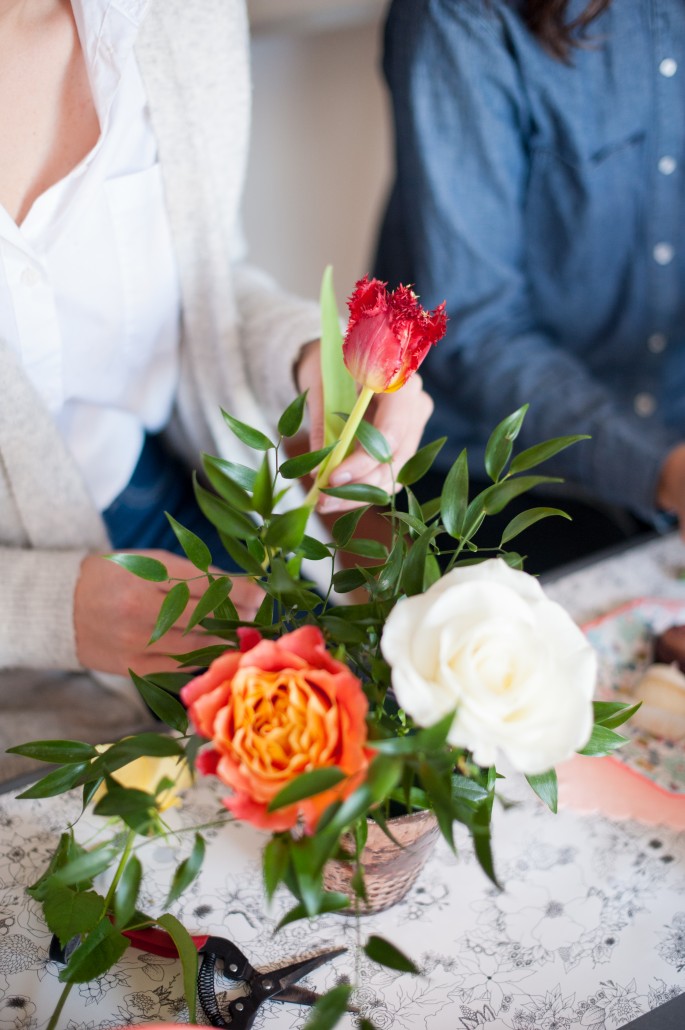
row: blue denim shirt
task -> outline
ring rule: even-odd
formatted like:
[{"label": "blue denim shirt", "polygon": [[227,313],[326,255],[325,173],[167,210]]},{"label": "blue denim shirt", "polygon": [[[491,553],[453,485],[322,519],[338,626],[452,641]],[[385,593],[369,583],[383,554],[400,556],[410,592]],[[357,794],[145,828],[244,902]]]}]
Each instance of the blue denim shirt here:
[{"label": "blue denim shirt", "polygon": [[[385,70],[394,103],[397,174],[381,236],[375,274],[392,282],[414,283],[423,303],[431,307],[446,298],[450,321],[446,339],[432,351],[423,368],[426,385],[437,403],[430,435],[448,434],[450,460],[466,444],[472,469],[477,470],[486,436],[501,417],[528,401],[531,405],[519,443],[524,447],[554,435],[590,433],[593,440],[577,444],[547,466],[602,498],[646,514],[653,509],[658,470],[670,446],[685,439],[685,2],[681,0],[616,0],[604,15],[592,23],[587,47],[573,52],[568,66],[548,55],[525,28],[513,5],[499,0],[393,0],[386,28]],[[572,15],[586,7],[584,0],[571,5]]]}]

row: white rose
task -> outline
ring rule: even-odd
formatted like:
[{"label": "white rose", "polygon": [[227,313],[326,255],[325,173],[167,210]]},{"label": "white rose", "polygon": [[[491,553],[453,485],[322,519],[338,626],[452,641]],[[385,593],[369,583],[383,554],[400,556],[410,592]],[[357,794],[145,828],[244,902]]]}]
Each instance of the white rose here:
[{"label": "white rose", "polygon": [[454,569],[423,594],[399,600],[386,622],[381,640],[382,651],[392,670],[392,682],[398,702],[419,726],[430,726],[453,710],[456,714],[448,738],[452,745],[470,750],[477,765],[494,766],[500,749],[516,769],[529,775],[545,772],[586,744],[593,725],[592,700],[596,677],[596,655],[585,637],[564,609],[547,598],[535,577],[509,567],[502,559],[491,559],[479,564]]}]

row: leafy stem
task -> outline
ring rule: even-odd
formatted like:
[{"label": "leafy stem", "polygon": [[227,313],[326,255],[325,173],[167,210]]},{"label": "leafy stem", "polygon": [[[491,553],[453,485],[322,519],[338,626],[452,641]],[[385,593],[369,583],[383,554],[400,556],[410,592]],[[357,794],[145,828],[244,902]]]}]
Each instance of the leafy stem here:
[{"label": "leafy stem", "polygon": [[358,427],[374,395],[374,391],[367,387],[363,387],[360,392],[338,440],[329,456],[320,466],[315,478],[314,483],[306,497],[305,504],[313,508],[317,501],[321,491],[327,486],[331,474],[343,460],[353,440]]}]

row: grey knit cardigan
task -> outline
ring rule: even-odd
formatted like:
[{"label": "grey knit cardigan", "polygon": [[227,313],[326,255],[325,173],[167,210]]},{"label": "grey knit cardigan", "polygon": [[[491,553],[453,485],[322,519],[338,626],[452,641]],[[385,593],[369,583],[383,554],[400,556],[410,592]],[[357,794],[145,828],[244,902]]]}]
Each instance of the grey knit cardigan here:
[{"label": "grey knit cardigan", "polygon": [[[220,408],[266,430],[294,394],[292,367],[301,344],[318,336],[318,309],[277,290],[270,280],[241,261],[238,216],[248,145],[250,97],[248,30],[243,0],[152,0],[135,46],[156,137],[182,293],[182,333],[180,386],[170,432],[195,466],[200,450],[235,454],[237,444],[222,419]],[[0,668],[77,669],[72,598],[83,555],[109,547],[103,522],[92,504],[72,458],[63,445],[47,411],[6,343],[0,342]],[[113,1],[125,13],[125,0]]]}]

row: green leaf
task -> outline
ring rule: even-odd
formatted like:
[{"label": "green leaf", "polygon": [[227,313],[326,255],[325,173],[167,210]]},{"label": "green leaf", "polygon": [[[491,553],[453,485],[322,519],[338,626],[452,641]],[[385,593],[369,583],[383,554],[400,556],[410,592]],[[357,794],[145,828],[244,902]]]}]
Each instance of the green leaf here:
[{"label": "green leaf", "polygon": [[92,772],[100,775],[113,772],[136,759],[144,755],[155,757],[183,756],[183,749],[178,740],[164,734],[143,733],[124,738],[116,742],[94,762]]},{"label": "green leaf", "polygon": [[485,453],[485,470],[493,482],[497,482],[511,455],[514,441],[519,433],[529,405],[526,404],[502,420],[494,429],[487,443]]},{"label": "green leaf", "polygon": [[615,750],[627,743],[629,738],[624,737],[616,733],[611,729],[603,725],[594,725],[589,741],[583,748],[578,750],[579,754],[587,756],[599,757],[612,754]]},{"label": "green leaf", "polygon": [[242,512],[249,512],[253,506],[252,500],[246,490],[225,472],[221,460],[203,452],[202,457],[203,467],[208,480],[218,495],[232,507]]},{"label": "green leaf", "polygon": [[359,424],[355,434],[359,442],[365,451],[379,463],[388,463],[392,461],[393,457],[393,453],[387,441],[381,432],[369,422],[362,420]]},{"label": "green leaf", "polygon": [[190,590],[187,582],[178,582],[167,593],[161,606],[157,620],[149,641],[150,644],[156,642],[171,628],[184,612],[190,598]]},{"label": "green leaf", "polygon": [[189,673],[177,672],[158,672],[146,675],[144,678],[147,682],[160,687],[173,695],[178,696],[182,687],[192,680],[193,676]]},{"label": "green leaf", "polygon": [[168,726],[184,735],[188,726],[188,718],[184,706],[171,694],[148,679],[139,676],[129,669],[129,674],[140,695],[152,712]]},{"label": "green leaf", "polygon": [[317,872],[314,850],[322,845],[321,839],[315,839],[310,837],[301,839],[291,845],[290,852],[296,883],[296,895],[303,903],[310,917],[318,913],[320,901],[323,893],[320,872],[320,868]]},{"label": "green leaf", "polygon": [[196,878],[200,871],[204,860],[205,852],[205,843],[203,837],[196,831],[192,850],[189,856],[179,863],[174,873],[170,890],[164,906],[168,906],[178,899]]},{"label": "green leaf", "polygon": [[498,514],[513,499],[538,485],[550,483],[559,483],[564,481],[558,477],[538,476],[523,476],[513,479],[507,479],[488,488],[482,493],[483,509],[486,514]]},{"label": "green leaf", "polygon": [[425,588],[426,563],[431,543],[440,531],[440,526],[431,526],[426,529],[412,545],[403,566],[401,580],[401,585],[405,593],[410,596],[422,593]]},{"label": "green leaf", "polygon": [[414,962],[387,940],[379,936],[371,935],[363,949],[368,958],[377,963],[392,969],[417,975],[421,972]]},{"label": "green leaf", "polygon": [[111,844],[107,843],[95,847],[89,851],[82,852],[54,872],[53,877],[54,883],[63,886],[71,886],[91,881],[97,875],[109,868],[118,855],[118,849]]},{"label": "green leaf", "polygon": [[232,588],[232,580],[227,576],[220,576],[214,580],[200,598],[184,630],[184,635],[206,617],[217,610],[229,595]]},{"label": "green leaf", "polygon": [[125,866],[114,896],[114,906],[115,926],[124,928],[135,911],[142,878],[142,865],[136,855],[131,855]]},{"label": "green leaf", "polygon": [[486,822],[484,817],[483,825],[473,828],[473,840],[475,855],[482,869],[494,885],[501,889],[495,871],[492,850],[491,836],[489,822],[490,816],[488,813]]},{"label": "green leaf", "polygon": [[365,505],[351,510],[338,517],[332,527],[332,533],[333,541],[340,547],[345,547],[352,538],[359,522],[363,515],[369,510],[369,506]]},{"label": "green leaf", "polygon": [[272,812],[323,792],[332,788],[345,779],[346,775],[336,766],[329,766],[316,769],[299,775],[280,791],[268,804],[267,811]]},{"label": "green leaf", "polygon": [[379,561],[385,561],[388,556],[388,551],[386,546],[380,541],[375,539],[355,538],[346,544],[342,549],[347,553],[356,555]]},{"label": "green leaf", "polygon": [[229,537],[236,537],[240,539],[249,539],[257,536],[257,528],[250,518],[242,512],[235,509],[225,501],[211,493],[201,486],[194,473],[193,480],[194,492],[198,505],[203,513],[216,528]]},{"label": "green leaf", "polygon": [[384,490],[378,487],[367,484],[357,483],[353,483],[335,488],[329,487],[322,490],[324,494],[343,499],[361,502],[379,506],[386,506],[390,505],[391,501],[390,495]]},{"label": "green leaf", "polygon": [[386,798],[400,781],[404,766],[401,760],[392,756],[377,755],[372,761],[369,767],[366,780],[374,803],[379,803]]},{"label": "green leaf", "polygon": [[267,547],[279,547],[285,552],[297,550],[304,536],[311,510],[308,506],[304,505],[274,516],[269,525],[264,535],[264,542]]},{"label": "green leaf", "polygon": [[310,473],[330,454],[333,449],[333,443],[323,448],[294,457],[285,461],[280,465],[279,470],[280,475],[286,479],[294,479],[299,478]]},{"label": "green leaf", "polygon": [[287,843],[282,836],[272,836],[264,848],[262,854],[263,875],[266,894],[268,899],[272,899],[279,884],[283,881],[289,860],[289,851]]},{"label": "green leaf", "polygon": [[167,913],[157,918],[155,922],[168,932],[175,945],[181,960],[183,972],[183,983],[185,999],[188,1004],[189,1017],[188,1022],[192,1025],[196,1023],[196,992],[198,961],[198,955],[196,947],[190,935],[183,925],[172,915]]},{"label": "green leaf", "polygon": [[307,394],[306,390],[295,398],[288,406],[282,414],[278,422],[278,432],[283,437],[291,437],[297,434],[301,426],[303,419]]},{"label": "green leaf", "polygon": [[212,466],[216,469],[220,470],[233,482],[244,489],[245,491],[252,492],[255,480],[257,474],[255,470],[242,464],[229,461],[215,456],[203,454],[202,458],[211,459]]},{"label": "green leaf", "polygon": [[621,702],[601,702],[593,701],[594,722],[611,729],[615,729],[632,717],[641,706],[642,702],[632,705],[628,705]]},{"label": "green leaf", "polygon": [[[345,894],[334,892],[323,892],[320,897],[318,908],[318,912],[321,914],[332,912],[337,912],[349,908],[350,901]],[[275,930],[279,930],[290,923],[297,921],[301,919],[309,918],[309,913],[303,904],[298,904],[288,911],[281,919],[277,925]]]},{"label": "green leaf", "polygon": [[353,569],[343,569],[335,573],[332,579],[334,589],[339,593],[346,593],[354,590],[366,583],[366,577],[360,569],[355,568]]},{"label": "green leaf", "polygon": [[348,1005],[352,990],[352,985],[345,983],[339,983],[319,998],[313,1007],[304,1025],[302,1030],[331,1030],[338,1022],[347,1010]]},{"label": "green leaf", "polygon": [[105,916],[73,952],[66,967],[59,973],[59,980],[64,983],[87,983],[101,976],[117,963],[127,949],[130,942],[113,925]]},{"label": "green leaf", "polygon": [[194,533],[183,526],[167,512],[164,513],[186,556],[196,568],[206,572],[212,562],[212,555],[206,544]]},{"label": "green leaf", "polygon": [[306,560],[321,560],[330,559],[332,555],[328,547],[317,539],[306,534],[299,545],[298,550]]},{"label": "green leaf", "polygon": [[252,449],[264,451],[275,448],[275,444],[262,432],[238,420],[222,409],[222,414],[227,425],[238,439],[247,446]]},{"label": "green leaf", "polygon": [[480,784],[468,777],[458,774],[452,774],[451,793],[454,801],[460,800],[470,803],[477,803],[485,800],[488,796],[488,791]]},{"label": "green leaf", "polygon": [[357,391],[356,384],[346,367],[343,358],[343,344],[333,283],[332,266],[325,268],[322,280],[320,298],[321,320],[321,346],[320,351],[323,394],[324,444],[334,444],[339,436],[340,420],[336,412],[350,413],[355,404]]},{"label": "green leaf", "polygon": [[541,774],[527,775],[526,779],[533,790],[552,812],[556,814],[558,807],[558,782],[556,773],[554,769],[551,769],[546,772]]},{"label": "green leaf", "polygon": [[514,517],[504,529],[500,542],[500,547],[540,520],[552,516],[560,516],[570,521],[571,517],[565,512],[559,509],[548,507],[536,507],[525,511]]},{"label": "green leaf", "polygon": [[32,799],[56,796],[69,790],[83,781],[82,776],[90,770],[91,762],[80,762],[65,765],[49,773],[17,796],[20,799]]},{"label": "green leaf", "polygon": [[273,614],[274,604],[273,598],[269,595],[265,594],[264,598],[259,607],[254,617],[253,622],[257,627],[268,627],[272,625],[274,620]]},{"label": "green leaf", "polygon": [[268,454],[265,454],[262,463],[255,479],[252,498],[252,504],[255,510],[264,518],[271,516],[273,505],[273,477],[269,460]]},{"label": "green leaf", "polygon": [[[338,644],[359,644],[363,643],[367,640],[368,634],[365,628],[336,615],[324,615],[319,617],[319,622],[322,627],[331,637]],[[334,610],[339,611],[339,608]]]},{"label": "green leaf", "polygon": [[126,825],[142,836],[150,835],[158,826],[158,819],[155,796],[145,791],[121,786],[111,777],[106,777],[107,792],[97,803],[94,810],[96,815],[116,817],[122,819]]},{"label": "green leaf", "polygon": [[[259,580],[264,573],[264,569],[257,558],[239,541],[220,531],[220,538],[228,554],[236,563],[241,568],[251,576]],[[254,544],[258,541],[252,541]]]},{"label": "green leaf", "polygon": [[404,486],[408,486],[420,480],[431,468],[437,456],[447,440],[447,437],[442,437],[427,444],[418,450],[402,467],[397,476],[397,481]]},{"label": "green leaf", "polygon": [[211,645],[206,647],[197,649],[190,652],[174,654],[170,656],[182,666],[188,667],[195,666],[206,668],[211,662],[225,653],[226,649],[225,645]]},{"label": "green leaf", "polygon": [[43,913],[47,924],[52,933],[58,937],[63,948],[74,936],[87,933],[95,927],[102,916],[104,899],[94,891],[77,891],[69,887],[54,886],[43,902]]},{"label": "green leaf", "polygon": [[554,456],[561,451],[577,442],[592,438],[587,435],[575,435],[555,438],[531,447],[519,453],[513,460],[509,470],[513,474],[522,472],[534,467]]},{"label": "green leaf", "polygon": [[458,457],[451,467],[443,485],[440,501],[440,513],[446,531],[454,538],[459,538],[464,532],[464,525],[468,504],[469,475],[466,449],[463,449]]},{"label": "green leaf", "polygon": [[331,835],[336,835],[345,829],[361,817],[365,817],[373,802],[373,796],[368,784],[364,783],[345,799],[328,826],[326,832]]},{"label": "green leaf", "polygon": [[163,582],[168,580],[169,576],[165,565],[159,560],[142,555],[123,553],[118,553],[104,556],[109,560],[144,580],[155,582]]},{"label": "green leaf", "polygon": [[7,753],[17,754],[22,756],[49,763],[61,763],[65,764],[86,762],[97,756],[98,752],[94,746],[90,744],[71,740],[41,740],[15,746],[7,749]]}]

